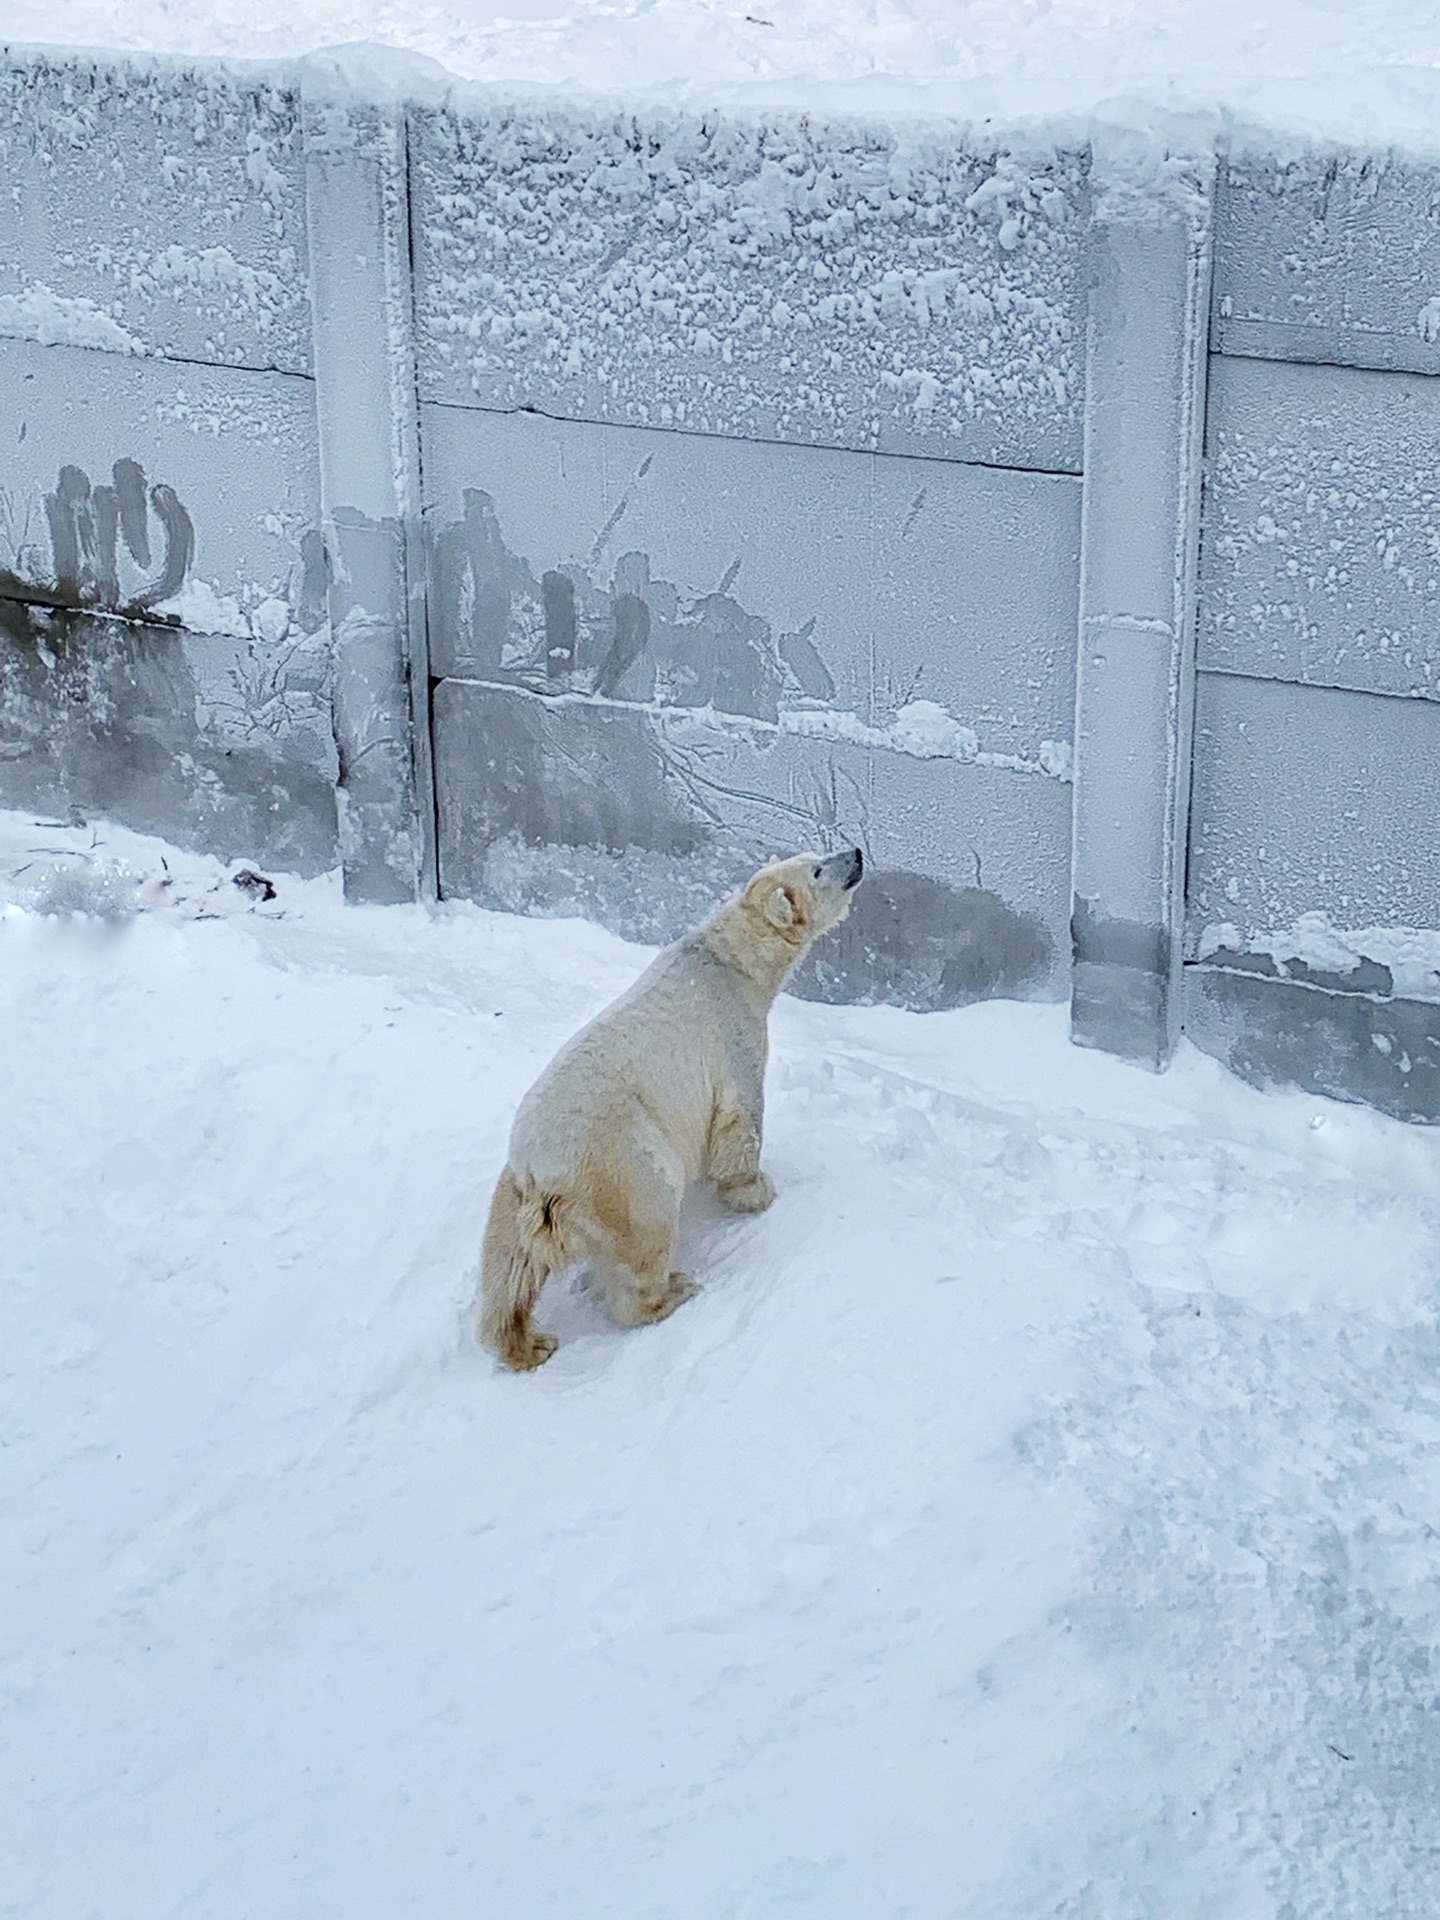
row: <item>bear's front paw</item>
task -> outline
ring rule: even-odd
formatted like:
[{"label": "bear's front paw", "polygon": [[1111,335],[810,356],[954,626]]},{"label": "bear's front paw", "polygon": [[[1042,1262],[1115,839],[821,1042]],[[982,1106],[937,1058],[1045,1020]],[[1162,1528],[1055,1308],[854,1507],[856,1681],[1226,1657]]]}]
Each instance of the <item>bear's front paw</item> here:
[{"label": "bear's front paw", "polygon": [[759,1171],[751,1179],[737,1184],[723,1185],[718,1188],[719,1197],[728,1208],[741,1213],[758,1213],[767,1209],[775,1198],[776,1191],[772,1181],[766,1173]]}]

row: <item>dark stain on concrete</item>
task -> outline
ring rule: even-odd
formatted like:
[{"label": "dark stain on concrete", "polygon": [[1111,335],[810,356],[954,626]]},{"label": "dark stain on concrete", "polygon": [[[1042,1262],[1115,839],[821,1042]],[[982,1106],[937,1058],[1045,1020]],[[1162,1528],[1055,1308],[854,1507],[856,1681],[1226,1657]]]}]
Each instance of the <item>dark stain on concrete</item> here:
[{"label": "dark stain on concrete", "polygon": [[1440,1004],[1323,987],[1206,962],[1184,968],[1186,1034],[1253,1085],[1289,1087],[1375,1107],[1404,1121],[1440,1124]]},{"label": "dark stain on concrete", "polygon": [[1251,973],[1258,976],[1290,980],[1338,992],[1391,996],[1394,988],[1393,973],[1382,963],[1363,956],[1352,970],[1341,973],[1313,967],[1303,960],[1291,957],[1277,962],[1269,953],[1235,950],[1222,946],[1206,956],[1205,965],[1231,972]]},{"label": "dark stain on concrete", "polygon": [[[714,711],[776,724],[784,697],[831,702],[836,685],[815,639],[815,619],[779,636],[735,596],[740,563],[728,565],[715,591],[686,596],[675,583],[652,577],[648,553],[620,553],[606,579],[597,569],[620,515],[614,512],[583,567],[570,562],[539,577],[506,543],[493,497],[474,488],[464,493],[461,518],[432,536],[431,638],[442,889],[540,912],[555,899],[633,937],[671,938],[689,926],[703,881],[736,881],[767,857],[732,821],[773,815],[794,844],[821,844],[840,822],[814,817],[781,782],[772,794],[742,793],[709,776],[702,754],[676,754],[644,706]],[[914,872],[869,874],[848,922],[819,946],[792,983],[795,993],[818,1000],[887,1002],[930,1011],[1039,990],[1053,970],[1054,942],[1045,927],[982,887],[956,887]],[[827,761],[826,747],[790,741],[797,768]]]},{"label": "dark stain on concrete", "polygon": [[545,632],[545,669],[550,682],[565,686],[573,672],[576,660],[577,623],[575,583],[563,573],[548,570],[542,577],[541,585]]},{"label": "dark stain on concrete", "polygon": [[1170,966],[1171,944],[1169,933],[1165,928],[1102,914],[1093,901],[1077,897],[1072,916],[1072,943],[1075,962],[1115,967],[1146,973],[1167,974]]},{"label": "dark stain on concrete", "polygon": [[940,1011],[995,997],[1022,997],[1043,985],[1053,958],[1053,940],[1040,922],[1011,908],[996,893],[977,887],[954,887],[931,877],[900,870],[869,870],[847,920],[819,943],[792,979],[790,990],[802,998],[830,1002],[888,1003],[920,1011]]},{"label": "dark stain on concrete", "polygon": [[805,695],[828,703],[834,699],[836,691],[834,680],[812,639],[816,623],[812,616],[799,630],[781,635],[778,645],[780,657]]},{"label": "dark stain on concrete", "polygon": [[[173,488],[159,483],[149,487],[140,464],[127,458],[113,463],[111,484],[92,486],[88,475],[76,465],[62,466],[56,486],[44,501],[51,540],[53,580],[45,584],[8,579],[0,587],[9,596],[66,607],[95,607],[129,618],[176,623],[171,616],[157,616],[152,609],[180,592],[193,562],[196,540],[190,515]],[[122,595],[120,575],[121,544],[135,566],[147,571],[157,566],[148,523],[152,512],[159,530],[160,556],[155,576],[132,594]]]},{"label": "dark stain on concrete", "polygon": [[1110,1052],[1157,1069],[1168,1061],[1178,1027],[1173,999],[1172,944],[1168,929],[1101,914],[1092,900],[1076,898],[1071,925],[1073,960],[1071,1033],[1075,1043]]},{"label": "dark stain on concrete", "polygon": [[627,674],[646,653],[651,641],[651,612],[646,601],[630,592],[616,592],[613,616],[614,632],[611,644],[596,674],[594,691],[601,696],[617,697]]},{"label": "dark stain on concrete", "polygon": [[[579,700],[554,701],[524,690],[443,680],[434,688],[442,891],[524,911],[580,911],[628,937],[663,941],[677,936],[775,850],[750,841],[702,810],[642,711]],[[1053,941],[1042,924],[981,887],[956,887],[914,872],[870,870],[846,922],[821,942],[791,982],[796,995],[824,1001],[896,1004],[920,1010],[951,1008],[994,996],[1022,996],[1042,989],[1053,966]],[[512,848],[497,867],[491,850]]]},{"label": "dark stain on concrete", "polygon": [[680,856],[694,854],[710,840],[709,827],[682,804],[667,777],[665,763],[643,714],[622,707],[552,704],[518,689],[469,687],[441,681],[435,689],[435,728],[443,749],[437,756],[444,886],[449,893],[472,891],[479,858],[490,843],[512,836],[524,846],[594,847],[615,854],[631,849]]}]

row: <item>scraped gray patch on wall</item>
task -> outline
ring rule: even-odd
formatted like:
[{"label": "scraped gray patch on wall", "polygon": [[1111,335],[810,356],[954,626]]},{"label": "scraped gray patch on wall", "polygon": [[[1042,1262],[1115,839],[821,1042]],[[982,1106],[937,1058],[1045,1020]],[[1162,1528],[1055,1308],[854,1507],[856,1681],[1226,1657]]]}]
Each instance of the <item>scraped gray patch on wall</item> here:
[{"label": "scraped gray patch on wall", "polygon": [[[1020,997],[1043,984],[1051,958],[1051,941],[1037,921],[1016,912],[988,890],[950,887],[924,875],[871,869],[846,923],[826,936],[788,983],[788,990],[803,999],[842,1004],[892,1004],[918,1011],[939,1011],[994,997]],[[764,849],[717,845],[684,860],[634,848],[622,853],[570,846],[531,848],[512,835],[485,849],[477,898],[496,910],[542,917],[594,918],[624,938],[660,946],[704,920],[768,855]]]},{"label": "scraped gray patch on wall", "polygon": [[633,848],[619,854],[598,848],[561,846],[529,847],[512,835],[484,850],[476,898],[492,909],[537,917],[594,919],[625,939],[658,946],[668,943],[704,920],[745,879],[759,860],[734,847],[713,846],[684,859]]},{"label": "scraped gray patch on wall", "polygon": [[1226,955],[1226,965],[1191,965],[1185,969],[1187,1034],[1205,1051],[1213,1054],[1243,1078],[1263,1087],[1294,1086],[1339,1099],[1364,1102],[1408,1122],[1440,1124],[1440,1006],[1349,986],[1343,991],[1312,983],[1299,974],[1288,978],[1238,966]]},{"label": "scraped gray patch on wall", "polygon": [[[0,804],[110,813],[139,830],[156,832],[212,852],[315,873],[333,863],[336,843],[335,756],[330,723],[330,655],[323,600],[326,565],[317,530],[295,527],[289,576],[252,585],[247,608],[202,582],[191,606],[197,543],[195,520],[174,486],[149,477],[139,460],[126,456],[105,463],[99,480],[73,461],[61,464],[53,487],[0,490]],[[195,616],[220,623],[194,632],[185,622]]]},{"label": "scraped gray patch on wall", "polygon": [[198,642],[177,628],[29,604],[0,596],[0,803],[56,811],[106,812],[143,831],[160,832],[226,858],[244,855],[305,873],[323,870],[335,859],[334,787],[307,734],[227,739],[200,724],[198,682],[186,648]]},{"label": "scraped gray patch on wall", "polygon": [[790,990],[802,998],[828,1002],[882,1001],[920,1011],[939,1011],[994,997],[1021,997],[1045,980],[1053,955],[1053,943],[1040,921],[1015,911],[994,893],[979,887],[959,888],[920,873],[870,870],[846,921],[815,948],[791,981]]},{"label": "scraped gray patch on wall", "polygon": [[586,562],[548,569],[538,581],[530,564],[507,545],[491,494],[467,488],[461,517],[434,537],[432,671],[527,686],[536,691],[590,693],[621,701],[705,708],[775,723],[783,698],[829,700],[835,682],[811,637],[815,621],[776,639],[769,621],[747,609],[732,592],[733,565],[711,592],[686,596],[673,582],[652,578],[648,553],[622,552],[605,580],[598,567],[607,528]]},{"label": "scraped gray patch on wall", "polygon": [[148,483],[143,467],[133,459],[121,458],[113,464],[110,484],[92,484],[88,473],[72,463],[61,467],[55,487],[43,497],[50,549],[48,558],[35,542],[0,529],[0,595],[68,607],[92,607],[175,625],[179,619],[153,611],[181,591],[190,572],[196,546],[192,517],[172,486]]},{"label": "scraped gray patch on wall", "polygon": [[[798,801],[786,790],[742,792],[716,767],[724,745],[702,719],[707,711],[775,726],[782,697],[801,701],[835,689],[808,627],[780,637],[730,592],[736,568],[728,567],[714,591],[686,597],[672,582],[652,578],[647,554],[622,552],[606,580],[599,572],[600,538],[587,561],[536,571],[507,545],[491,495],[468,488],[461,518],[432,537],[433,634],[434,704],[438,764],[441,886],[510,911],[589,914],[627,937],[662,942],[680,934],[781,843],[800,846],[838,829],[836,781],[820,775]],[[662,726],[657,708],[673,715],[680,727]]]}]

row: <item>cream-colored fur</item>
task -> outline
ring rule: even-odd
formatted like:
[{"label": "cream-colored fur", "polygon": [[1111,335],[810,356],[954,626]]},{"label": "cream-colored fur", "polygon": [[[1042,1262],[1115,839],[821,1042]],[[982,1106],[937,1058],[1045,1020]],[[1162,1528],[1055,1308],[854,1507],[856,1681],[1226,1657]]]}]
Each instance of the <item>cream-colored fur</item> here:
[{"label": "cream-colored fur", "polygon": [[726,1204],[740,1212],[762,1212],[775,1193],[760,1165],[768,1012],[785,979],[816,938],[845,918],[863,864],[858,850],[837,855],[801,854],[766,866],[706,924],[660,954],[632,988],[567,1043],[523,1100],[514,1123],[508,1161],[495,1190],[484,1246],[480,1330],[484,1343],[509,1367],[529,1370],[549,1358],[557,1341],[534,1327],[531,1313],[549,1275],[583,1261],[604,1277],[611,1314],[624,1326],[660,1321],[697,1290],[672,1264],[686,1184],[709,1178]]}]

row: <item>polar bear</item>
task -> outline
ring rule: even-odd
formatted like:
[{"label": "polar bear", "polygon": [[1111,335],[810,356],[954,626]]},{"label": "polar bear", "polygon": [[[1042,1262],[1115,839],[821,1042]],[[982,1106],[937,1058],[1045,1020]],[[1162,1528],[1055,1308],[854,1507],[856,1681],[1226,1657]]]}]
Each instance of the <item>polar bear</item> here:
[{"label": "polar bear", "polygon": [[662,1320],[697,1290],[689,1278],[671,1267],[686,1184],[708,1177],[729,1208],[758,1214],[772,1203],[774,1188],[760,1166],[768,1012],[785,979],[818,937],[845,918],[864,867],[861,851],[832,854],[804,853],[768,864],[705,924],[661,953],[637,982],[563,1047],[521,1103],[489,1216],[482,1261],[480,1336],[502,1362],[515,1370],[535,1369],[553,1354],[557,1340],[533,1327],[532,1311],[548,1276],[583,1261],[601,1274],[613,1318],[631,1327]]}]

